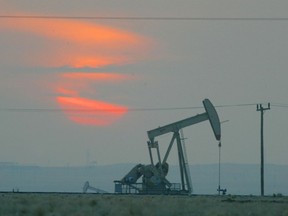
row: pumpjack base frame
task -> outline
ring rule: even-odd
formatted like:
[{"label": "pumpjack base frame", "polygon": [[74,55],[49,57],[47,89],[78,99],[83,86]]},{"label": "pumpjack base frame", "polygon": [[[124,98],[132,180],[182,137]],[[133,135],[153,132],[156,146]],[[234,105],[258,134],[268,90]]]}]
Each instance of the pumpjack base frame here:
[{"label": "pumpjack base frame", "polygon": [[114,180],[115,186],[115,193],[120,194],[138,194],[147,195],[151,194],[156,195],[188,195],[190,191],[186,190],[182,190],[181,188],[181,184],[179,183],[171,183],[171,187],[169,188],[146,188],[146,187],[143,183],[125,184],[124,184],[120,181],[116,180],[115,182]]}]

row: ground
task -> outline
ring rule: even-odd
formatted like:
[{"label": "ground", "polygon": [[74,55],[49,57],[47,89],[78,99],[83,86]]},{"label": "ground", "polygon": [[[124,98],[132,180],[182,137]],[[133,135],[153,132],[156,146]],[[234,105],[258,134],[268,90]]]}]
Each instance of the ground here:
[{"label": "ground", "polygon": [[0,193],[0,215],[11,216],[21,216],[25,215],[40,216],[98,216],[121,215],[125,216],[134,215],[147,215],[151,216],[164,215],[173,215],[178,216],[182,215],[201,216],[228,216],[232,215],[247,216],[288,216],[288,197],[285,197],[280,194],[273,196],[266,197],[250,196],[209,196],[199,195],[187,196],[143,195],[119,195],[107,194],[103,195],[97,194],[85,194],[33,193]]}]

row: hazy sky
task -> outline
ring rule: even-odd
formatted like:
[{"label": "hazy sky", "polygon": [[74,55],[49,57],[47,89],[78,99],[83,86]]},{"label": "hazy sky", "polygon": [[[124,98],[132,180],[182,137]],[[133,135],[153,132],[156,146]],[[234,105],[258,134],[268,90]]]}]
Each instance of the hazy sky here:
[{"label": "hazy sky", "polygon": [[[196,109],[148,110],[145,108],[202,107],[202,99],[209,98],[216,107],[221,121],[230,120],[222,125],[222,161],[230,163],[260,163],[260,112],[256,112],[256,103],[262,103],[266,107],[268,101],[272,105],[270,110],[265,112],[265,163],[284,164],[288,165],[288,96],[288,71],[288,20],[132,20],[86,19],[50,19],[4,18],[3,15],[51,16],[152,17],[242,18],[288,18],[288,2],[284,0],[203,0],[159,0],[155,1],[115,0],[106,1],[88,0],[79,1],[75,0],[48,1],[30,0],[0,0],[0,100],[0,138],[0,161],[50,166],[82,165],[95,161],[99,164],[128,163],[149,163],[146,131],[204,112],[204,108]],[[208,121],[185,129],[188,160],[192,164],[218,163],[218,146]],[[166,150],[172,134],[168,134],[158,139],[162,153]],[[177,159],[174,148],[168,163],[177,164]],[[70,109],[94,109],[99,111],[76,113]],[[242,105],[246,106],[221,107],[221,105]]]}]

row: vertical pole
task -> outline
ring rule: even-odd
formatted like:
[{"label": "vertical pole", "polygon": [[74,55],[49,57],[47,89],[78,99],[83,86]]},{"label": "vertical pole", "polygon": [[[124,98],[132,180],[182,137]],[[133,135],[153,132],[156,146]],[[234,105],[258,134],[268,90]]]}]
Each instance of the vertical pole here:
[{"label": "vertical pole", "polygon": [[218,145],[219,151],[219,159],[218,163],[219,161],[218,166],[218,195],[220,195],[221,188],[220,184],[221,186],[221,140]]},{"label": "vertical pole", "polygon": [[260,131],[261,135],[261,196],[264,196],[264,146],[263,131],[264,117],[263,119],[264,113],[264,111],[262,105],[260,105],[261,109],[261,133]]},{"label": "vertical pole", "polygon": [[267,108],[263,108],[262,104],[257,104],[257,111],[259,111],[261,112],[260,133],[260,139],[261,139],[260,143],[261,163],[260,174],[261,172],[261,177],[260,181],[261,185],[261,196],[264,196],[264,111],[270,109],[270,103],[268,103],[268,107]]}]

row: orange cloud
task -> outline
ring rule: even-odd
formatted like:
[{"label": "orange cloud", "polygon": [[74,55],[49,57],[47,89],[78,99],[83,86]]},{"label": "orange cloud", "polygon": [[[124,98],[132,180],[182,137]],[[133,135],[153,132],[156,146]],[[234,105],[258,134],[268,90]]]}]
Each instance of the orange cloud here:
[{"label": "orange cloud", "polygon": [[56,92],[64,96],[57,96],[57,102],[71,121],[84,125],[98,125],[104,126],[113,123],[126,113],[128,109],[127,107],[105,102],[98,100],[94,100],[80,97],[80,95],[87,92],[87,88],[89,88],[89,83],[94,82],[101,82],[101,83],[109,81],[110,82],[121,82],[125,80],[130,80],[133,78],[129,75],[113,73],[104,73],[70,72],[61,74],[61,81],[56,86]]},{"label": "orange cloud", "polygon": [[[59,78],[57,83],[54,86],[55,91],[60,94],[62,95],[71,96],[80,95],[80,93],[84,94],[91,89],[91,84],[107,82],[112,83],[135,80],[134,79],[134,77],[130,75],[126,74],[110,73],[81,72],[70,72],[66,73],[62,73]],[[95,89],[90,90],[95,92]]]},{"label": "orange cloud", "polygon": [[114,50],[120,47],[124,47],[127,45],[139,45],[143,44],[143,38],[136,34],[126,31],[93,23],[86,22],[82,21],[73,20],[37,19],[9,19],[7,18],[2,24],[2,28],[8,28],[18,30],[22,32],[34,33],[48,38],[61,39],[70,42],[76,43],[80,43],[84,45],[91,45],[95,44],[106,47],[113,47]]},{"label": "orange cloud", "polygon": [[100,101],[83,98],[77,97],[57,97],[57,101],[64,110],[68,117],[68,118],[77,123],[85,125],[99,125],[103,126],[108,125],[116,121],[128,111],[128,107],[113,104]]},{"label": "orange cloud", "polygon": [[47,66],[54,67],[61,67],[66,66],[76,68],[90,67],[91,68],[97,68],[113,64],[118,65],[130,63],[142,55],[140,53],[146,51],[149,46],[150,41],[146,38],[134,33],[115,28],[97,24],[93,22],[72,20],[38,19],[10,19],[1,19],[0,22],[1,30],[10,30],[12,33],[16,31],[21,33],[30,34],[48,39],[42,46],[39,53],[29,53],[29,56],[24,56],[29,65]]},{"label": "orange cloud", "polygon": [[[58,65],[65,64],[65,61],[67,61],[66,65],[68,65],[74,68],[78,68],[87,67],[96,68],[109,65],[119,65],[129,61],[126,57],[114,56],[116,57],[106,56],[81,56],[77,55],[75,56],[71,55],[69,58],[69,60],[63,58],[58,60],[58,63],[55,64]],[[64,63],[63,61],[64,59]]]},{"label": "orange cloud", "polygon": [[81,80],[86,80],[84,79],[99,81],[121,81],[131,79],[131,76],[122,74],[112,73],[96,73],[78,72],[69,72],[71,73],[66,73],[62,74],[62,77],[65,78]]},{"label": "orange cloud", "polygon": [[[25,36],[29,35],[41,38],[35,46],[33,42],[33,49],[29,50],[29,55],[21,56],[20,60],[25,59],[28,66],[60,67],[79,68],[95,68],[104,67],[110,65],[119,65],[128,64],[142,58],[150,46],[150,40],[137,34],[117,28],[97,24],[94,22],[59,19],[0,19],[0,32],[8,29],[8,33],[21,33]],[[102,82],[120,82],[128,80],[132,80],[132,76],[116,73],[98,73],[76,72],[68,72],[60,75],[58,82],[53,84],[53,88],[57,95],[56,100],[59,105],[70,120],[83,125],[108,125],[114,122],[127,113],[128,108],[124,106],[111,103],[105,102],[100,99],[90,99],[82,96],[91,90],[95,92],[95,89],[91,88],[91,82]],[[75,111],[74,109],[83,111]],[[119,95],[119,92],[114,93]]]}]

